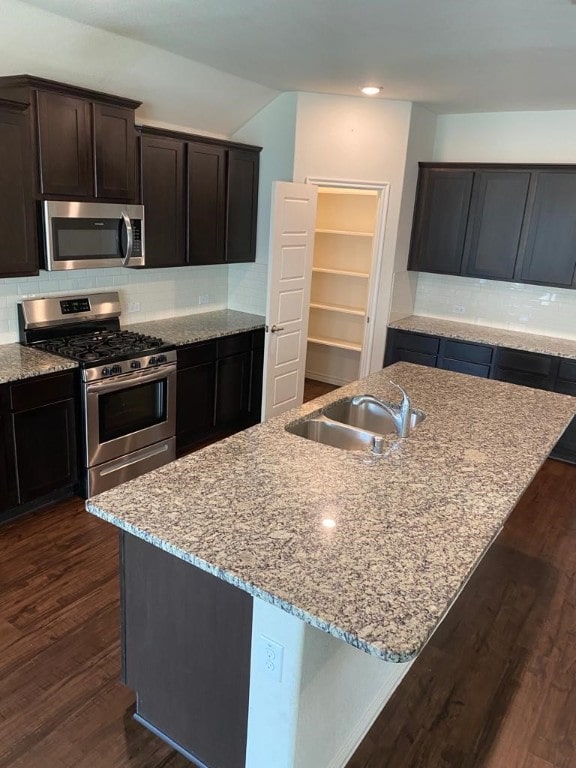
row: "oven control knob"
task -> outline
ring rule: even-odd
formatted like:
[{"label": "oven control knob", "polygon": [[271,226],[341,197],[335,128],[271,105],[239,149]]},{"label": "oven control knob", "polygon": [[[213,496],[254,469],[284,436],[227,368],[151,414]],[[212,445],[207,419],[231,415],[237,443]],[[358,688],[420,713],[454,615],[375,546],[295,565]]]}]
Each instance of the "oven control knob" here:
[{"label": "oven control knob", "polygon": [[139,369],[141,366],[141,362],[137,360],[133,360],[132,362],[131,360],[130,367],[133,369]]},{"label": "oven control knob", "polygon": [[102,376],[106,376],[110,375],[110,369],[106,367],[104,368],[102,368],[101,372]]},{"label": "oven control knob", "polygon": [[162,363],[166,363],[167,361],[166,355],[159,355],[156,360],[157,363],[160,364]]},{"label": "oven control knob", "polygon": [[154,357],[150,357],[148,363],[149,366],[158,364],[157,363],[157,358],[153,356]]}]

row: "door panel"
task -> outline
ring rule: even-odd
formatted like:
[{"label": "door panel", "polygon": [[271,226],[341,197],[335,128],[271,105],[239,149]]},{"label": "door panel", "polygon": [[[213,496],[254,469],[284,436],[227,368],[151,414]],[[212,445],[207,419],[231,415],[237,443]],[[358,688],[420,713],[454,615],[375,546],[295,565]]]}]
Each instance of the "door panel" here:
[{"label": "door panel", "polygon": [[[263,411],[265,419],[301,404],[303,399],[307,334],[317,190],[316,186],[277,181],[273,194],[270,241],[270,265],[268,290],[269,302],[267,316],[267,344],[265,356],[265,393]],[[276,333],[270,330],[275,326],[279,327]]]}]

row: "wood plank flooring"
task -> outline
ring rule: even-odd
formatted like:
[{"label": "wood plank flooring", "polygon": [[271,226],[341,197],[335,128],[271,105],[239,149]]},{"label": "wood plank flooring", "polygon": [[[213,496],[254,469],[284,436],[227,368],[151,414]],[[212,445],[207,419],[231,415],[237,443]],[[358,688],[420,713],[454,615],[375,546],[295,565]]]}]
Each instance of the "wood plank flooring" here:
[{"label": "wood plank flooring", "polygon": [[[535,479],[467,587],[357,751],[347,768],[576,768],[576,467],[549,460]],[[82,500],[72,500],[0,526],[0,768],[186,768],[190,764],[133,720],[133,693],[120,684],[117,558],[117,532],[113,527],[84,512]]]}]

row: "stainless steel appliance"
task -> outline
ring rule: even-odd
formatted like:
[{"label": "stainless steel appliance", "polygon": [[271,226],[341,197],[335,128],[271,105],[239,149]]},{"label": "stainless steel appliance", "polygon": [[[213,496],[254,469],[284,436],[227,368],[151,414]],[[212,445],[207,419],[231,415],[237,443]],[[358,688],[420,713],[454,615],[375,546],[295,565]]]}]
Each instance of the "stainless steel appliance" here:
[{"label": "stainless steel appliance", "polygon": [[176,358],[175,348],[157,338],[120,329],[120,301],[116,292],[75,296],[57,296],[23,300],[18,306],[21,343],[76,360],[80,368],[83,435],[83,493],[87,498],[160,466],[175,459]]},{"label": "stainless steel appliance", "polygon": [[104,203],[53,201],[43,201],[44,248],[44,268],[49,271],[109,267],[143,267],[145,263],[144,206],[138,205],[129,205]]}]

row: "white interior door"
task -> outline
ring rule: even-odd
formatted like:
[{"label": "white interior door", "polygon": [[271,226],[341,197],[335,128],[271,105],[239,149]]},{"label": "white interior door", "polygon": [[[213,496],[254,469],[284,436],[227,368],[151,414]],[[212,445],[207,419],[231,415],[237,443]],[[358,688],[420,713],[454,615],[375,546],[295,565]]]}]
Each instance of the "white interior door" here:
[{"label": "white interior door", "polygon": [[275,182],[273,193],[269,251],[270,257],[268,292],[267,327],[264,378],[263,419],[269,418],[301,404],[303,400],[312,260],[316,209],[317,187],[308,184],[285,182]]}]

